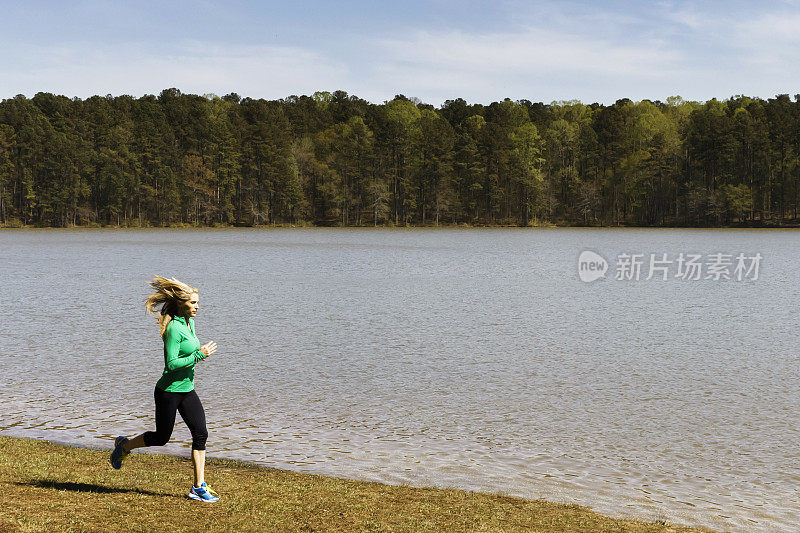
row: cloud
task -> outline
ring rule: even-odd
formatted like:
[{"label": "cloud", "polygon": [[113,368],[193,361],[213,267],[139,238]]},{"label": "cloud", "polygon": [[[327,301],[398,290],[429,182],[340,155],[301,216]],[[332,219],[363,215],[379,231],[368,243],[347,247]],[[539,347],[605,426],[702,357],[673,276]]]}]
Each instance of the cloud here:
[{"label": "cloud", "polygon": [[296,47],[274,46],[225,46],[193,41],[188,41],[169,47],[160,47],[140,43],[98,48],[89,43],[68,43],[53,47],[17,46],[12,58],[1,59],[0,69],[4,74],[0,80],[0,95],[6,97],[21,93],[30,95],[41,90],[82,97],[98,94],[128,94],[137,95],[160,92],[163,88],[178,87],[184,92],[225,94],[231,92],[277,99],[292,94],[309,94],[322,88],[339,87],[346,83],[347,68],[341,61],[334,61],[314,51]]},{"label": "cloud", "polygon": [[793,92],[798,91],[797,78],[800,73],[800,12],[775,12],[735,21],[730,26],[732,46],[739,52],[743,72],[773,80],[778,79],[782,81],[782,87],[774,92]]},{"label": "cloud", "polygon": [[46,91],[82,97],[98,94],[145,94],[176,86],[184,92],[225,94],[233,91],[246,96],[270,98],[340,89],[379,104],[400,92],[437,105],[450,98],[462,97],[469,101],[487,103],[507,97],[537,101],[573,99],[611,103],[620,98],[662,99],[675,94],[694,101],[740,94],[767,97],[784,92],[795,93],[800,66],[800,13],[789,5],[754,16],[751,9],[712,10],[684,2],[662,2],[644,9],[547,2],[530,3],[513,0],[506,4],[507,21],[493,21],[492,30],[449,27],[396,26],[391,33],[380,35],[351,31],[322,35],[291,45],[248,45],[210,40],[160,43],[155,39],[121,43],[63,42],[50,46],[25,44],[20,38],[2,42],[7,52],[0,57],[0,98]]},{"label": "cloud", "polygon": [[499,73],[524,71],[531,73],[544,70],[551,71],[612,75],[631,74],[660,77],[669,74],[664,70],[680,60],[680,53],[666,48],[659,42],[646,42],[636,46],[621,46],[601,40],[540,28],[531,28],[522,33],[470,34],[459,32],[437,33],[419,32],[407,40],[385,40],[379,43],[390,58],[397,62],[441,69],[455,69]]},{"label": "cloud", "polygon": [[797,92],[797,78],[800,73],[800,12],[785,3],[779,8],[753,13],[752,6],[736,2],[721,12],[718,3],[662,2],[646,7],[629,6],[622,7],[550,2],[521,3],[513,0],[508,31],[414,31],[405,36],[380,39],[375,44],[385,61],[374,71],[383,86],[403,87],[404,93],[434,102],[468,93],[480,101],[494,101],[505,96],[544,101],[575,98],[585,101],[610,103],[622,97],[660,99],[676,94],[695,101],[744,94],[769,98],[783,92]]},{"label": "cloud", "polygon": [[470,33],[459,31],[418,31],[405,38],[394,37],[377,40],[374,47],[379,54],[373,74],[377,84],[435,103],[467,93],[473,98],[488,102],[506,97],[550,100],[568,98],[579,98],[591,101],[601,99],[613,101],[624,96],[631,89],[639,90],[643,83],[666,86],[683,59],[680,52],[669,48],[663,40],[644,39],[633,45],[623,45],[604,39],[539,27],[528,27],[521,31],[504,33]]},{"label": "cloud", "polygon": [[695,9],[690,7],[684,7],[676,9],[672,9],[670,5],[667,12],[666,20],[671,21],[694,30],[698,30],[706,26],[708,21]]},{"label": "cloud", "polygon": [[800,43],[800,13],[792,12],[784,13],[769,13],[753,18],[749,18],[738,22],[734,27],[740,34],[742,38],[762,40],[772,42],[779,46],[789,43]]}]

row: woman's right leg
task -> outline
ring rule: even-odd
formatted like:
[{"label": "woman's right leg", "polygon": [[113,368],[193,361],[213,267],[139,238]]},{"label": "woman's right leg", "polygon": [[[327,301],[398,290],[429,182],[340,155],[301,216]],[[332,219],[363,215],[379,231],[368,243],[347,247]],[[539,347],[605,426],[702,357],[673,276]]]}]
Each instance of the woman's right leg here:
[{"label": "woman's right leg", "polygon": [[149,431],[129,440],[122,445],[126,452],[140,447],[165,445],[170,439],[174,426],[178,406],[186,393],[173,393],[160,390],[156,387],[154,392],[155,408],[156,432]]},{"label": "woman's right leg", "polygon": [[123,445],[124,452],[129,452],[134,449],[146,446],[144,439],[144,433],[134,438],[127,440]]}]

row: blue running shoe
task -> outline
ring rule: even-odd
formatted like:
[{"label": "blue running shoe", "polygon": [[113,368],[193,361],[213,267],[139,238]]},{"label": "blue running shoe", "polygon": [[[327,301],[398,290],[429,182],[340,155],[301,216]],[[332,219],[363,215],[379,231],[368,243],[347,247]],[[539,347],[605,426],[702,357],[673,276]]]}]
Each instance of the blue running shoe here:
[{"label": "blue running shoe", "polygon": [[114,449],[111,454],[109,460],[111,464],[114,469],[120,469],[125,458],[130,452],[124,451],[123,444],[129,440],[123,436],[118,436],[115,440],[115,445]]},{"label": "blue running shoe", "polygon": [[214,491],[204,482],[198,487],[192,487],[188,496],[188,497],[192,499],[210,503],[216,502],[220,499],[215,491]]}]

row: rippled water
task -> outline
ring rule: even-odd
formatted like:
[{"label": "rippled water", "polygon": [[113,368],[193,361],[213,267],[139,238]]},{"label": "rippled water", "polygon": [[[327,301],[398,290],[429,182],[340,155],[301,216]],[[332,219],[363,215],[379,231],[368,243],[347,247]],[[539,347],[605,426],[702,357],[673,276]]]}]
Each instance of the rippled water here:
[{"label": "rippled water", "polygon": [[[196,384],[210,420],[209,454],[301,471],[388,482],[457,487],[584,504],[604,513],[738,530],[795,530],[800,528],[799,373],[797,314],[800,244],[795,231],[711,230],[234,230],[11,230],[0,232],[0,295],[1,433],[106,447],[114,436],[153,429],[152,389],[163,364],[157,328],[142,308],[148,279],[156,273],[183,279],[201,289],[197,329],[201,342],[217,341],[219,353],[198,366]],[[614,280],[614,259],[621,253],[762,253],[758,280]],[[577,275],[577,257],[585,248],[600,253],[612,263],[606,279],[584,284]],[[180,423],[166,452],[188,454],[189,431]]]}]

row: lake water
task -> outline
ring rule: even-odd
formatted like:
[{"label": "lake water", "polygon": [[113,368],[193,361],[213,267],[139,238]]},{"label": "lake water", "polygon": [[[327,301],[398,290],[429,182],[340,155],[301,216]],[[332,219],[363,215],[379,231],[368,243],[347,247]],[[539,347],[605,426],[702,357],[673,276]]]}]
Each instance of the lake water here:
[{"label": "lake water", "polygon": [[[217,341],[220,352],[197,366],[196,388],[208,411],[209,454],[299,471],[386,482],[463,488],[583,504],[608,515],[654,519],[740,531],[800,529],[800,368],[797,299],[800,288],[800,240],[796,231],[560,229],[383,230],[379,229],[155,230],[8,230],[0,232],[1,316],[0,433],[110,448],[114,436],[154,429],[152,391],[163,365],[161,342],[153,318],[144,314],[143,303],[152,274],[174,276],[201,289],[197,331],[202,342]],[[761,255],[757,279],[754,271],[740,279],[681,279],[673,263],[666,279],[647,278],[650,254],[673,260],[681,254],[696,254],[709,263],[713,253]],[[578,257],[583,250],[593,250],[610,263],[605,278],[587,284],[578,275]],[[645,256],[640,279],[615,279],[624,253]],[[157,451],[188,455],[189,431],[179,422],[170,445]]]}]

